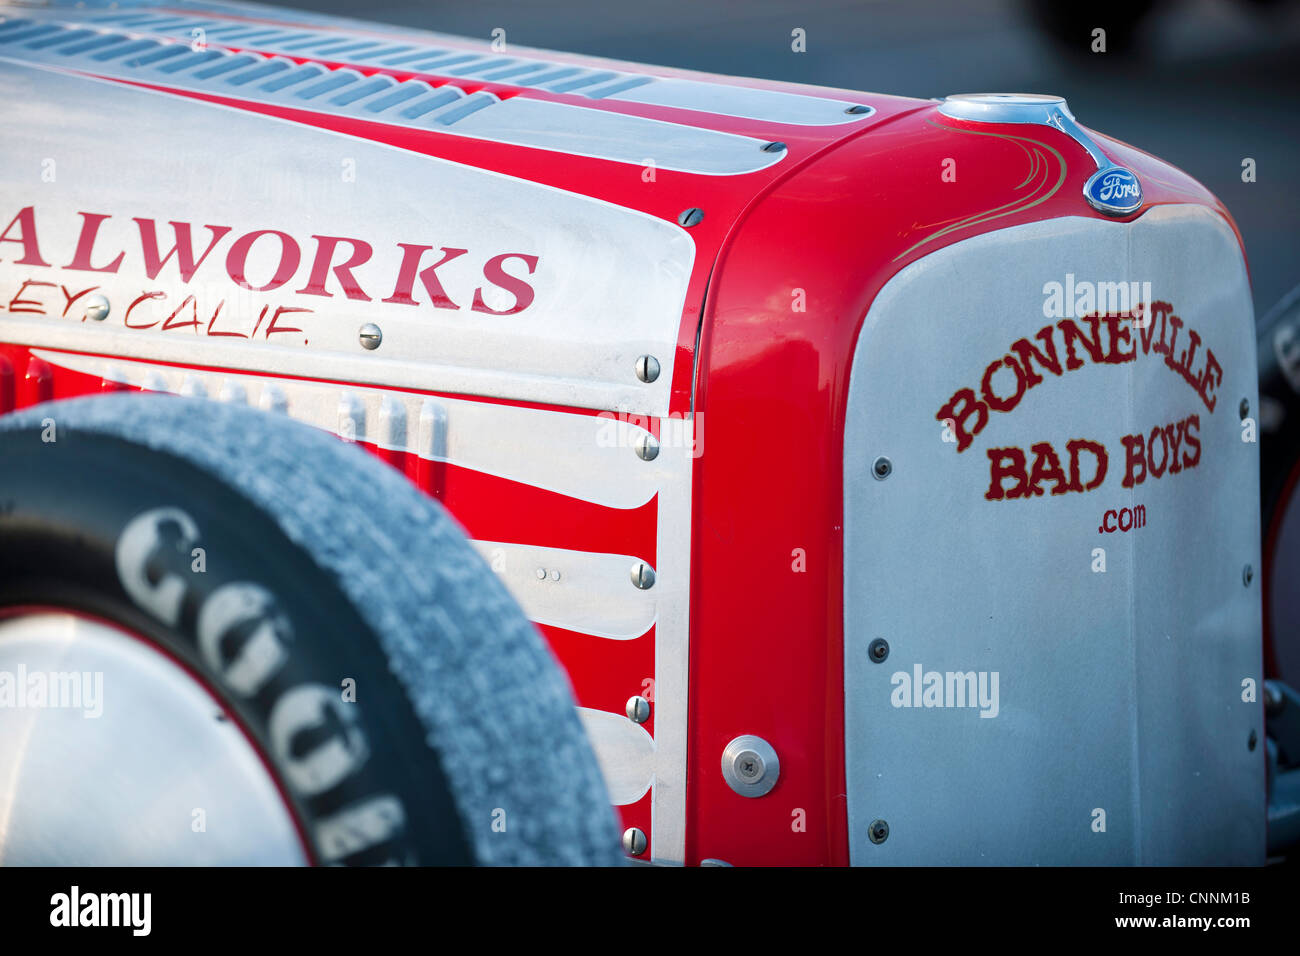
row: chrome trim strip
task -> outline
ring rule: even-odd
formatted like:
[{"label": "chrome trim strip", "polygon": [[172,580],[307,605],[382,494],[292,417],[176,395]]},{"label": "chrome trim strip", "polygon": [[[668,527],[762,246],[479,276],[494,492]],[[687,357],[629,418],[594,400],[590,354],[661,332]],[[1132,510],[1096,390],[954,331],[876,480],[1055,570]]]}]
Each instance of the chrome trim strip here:
[{"label": "chrome trim strip", "polygon": [[657,586],[643,591],[633,585],[629,571],[644,559],[629,555],[595,553],[509,543],[475,540],[473,545],[487,564],[498,574],[533,622],[613,640],[630,640],[644,635],[655,622],[658,600]]},{"label": "chrome trim strip", "polygon": [[616,806],[625,806],[639,801],[655,782],[655,762],[658,755],[654,739],[642,726],[628,719],[625,715],[578,706],[578,713],[598,761],[612,803]]}]

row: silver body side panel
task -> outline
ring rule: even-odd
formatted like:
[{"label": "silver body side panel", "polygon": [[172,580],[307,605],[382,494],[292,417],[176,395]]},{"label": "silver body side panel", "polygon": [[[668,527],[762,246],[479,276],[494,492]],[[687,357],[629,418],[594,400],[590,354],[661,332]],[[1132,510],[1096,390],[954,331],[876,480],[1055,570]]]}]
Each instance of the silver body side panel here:
[{"label": "silver body side panel", "polygon": [[[847,790],[852,862],[859,864],[1259,864],[1264,856],[1263,714],[1249,683],[1262,680],[1259,580],[1258,449],[1240,419],[1240,402],[1257,407],[1253,317],[1246,273],[1234,233],[1220,217],[1197,206],[1158,207],[1130,224],[1071,218],[1020,226],[957,243],[908,266],[883,288],[866,317],[853,361],[845,437],[845,665]],[[1150,281],[1153,300],[1167,302],[1185,324],[1172,353],[1182,354],[1193,330],[1222,366],[1215,409],[1157,353],[1114,365],[1087,360],[1070,371],[1058,333],[1062,375],[1046,372],[1010,412],[991,411],[987,425],[961,453],[936,415],[962,385],[978,393],[986,367],[1008,355],[1011,344],[1059,321],[1045,315],[1046,285],[1070,274],[1078,281]],[[1068,474],[1067,441],[1095,440],[1109,453],[1108,473],[1092,491],[1051,493],[1057,483],[1041,480],[1042,495],[990,500],[993,448],[1053,446]],[[1197,465],[1123,488],[1128,463],[1123,439],[1194,415],[1199,419],[1200,456]],[[995,394],[1012,395],[1016,381],[1004,367],[991,378]],[[988,702],[960,705],[957,690],[971,685],[970,674]],[[867,645],[878,637],[890,642],[886,661],[871,662]],[[875,844],[867,831],[876,819],[888,823],[888,837]],[[879,456],[889,457],[893,471],[881,481],[871,469]],[[1126,509],[1129,530],[1104,530]],[[1244,566],[1256,568],[1253,583],[1244,583]],[[1082,485],[1095,470],[1084,457]]]}]

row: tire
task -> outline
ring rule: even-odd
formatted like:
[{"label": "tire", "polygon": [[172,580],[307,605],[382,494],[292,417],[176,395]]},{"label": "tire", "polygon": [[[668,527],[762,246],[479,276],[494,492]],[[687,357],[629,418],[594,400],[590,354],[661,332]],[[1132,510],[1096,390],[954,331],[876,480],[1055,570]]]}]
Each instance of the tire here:
[{"label": "tire", "polygon": [[[299,833],[307,861],[336,864],[621,864],[615,817],[564,677],[534,628],[440,505],[360,448],[283,417],[242,407],[174,396],[121,393],[40,405],[0,420],[0,613],[13,631],[51,611],[86,623],[86,635],[121,631],[203,685],[257,751]],[[167,747],[168,716],[160,712],[145,739],[99,743],[144,752]],[[160,799],[146,811],[188,828],[192,807]],[[96,832],[130,831],[145,807],[93,822]],[[147,685],[117,688],[119,709],[151,698]],[[153,862],[149,847],[123,842],[113,859]],[[64,788],[50,783],[27,800],[55,808]],[[0,709],[0,768],[4,761],[5,722],[14,714]],[[115,706],[108,686],[102,698],[106,717]]]}]

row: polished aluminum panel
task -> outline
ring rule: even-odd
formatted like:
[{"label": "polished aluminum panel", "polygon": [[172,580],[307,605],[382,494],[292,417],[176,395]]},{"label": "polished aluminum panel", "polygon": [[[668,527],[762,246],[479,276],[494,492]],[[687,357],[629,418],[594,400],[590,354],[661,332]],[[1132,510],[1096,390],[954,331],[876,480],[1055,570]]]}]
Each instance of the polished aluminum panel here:
[{"label": "polished aluminum panel", "polygon": [[[338,31],[349,26],[347,21],[266,7],[244,7],[208,4],[189,16],[118,11],[83,15],[86,24],[190,41],[201,31],[207,42],[322,59],[427,72],[445,76],[507,83],[524,88],[571,94],[595,100],[606,99],[803,126],[830,126],[860,122],[876,111],[869,107],[850,113],[851,101],[703,80],[663,76],[621,69],[627,64],[580,65],[548,57],[544,52],[512,47],[509,52],[484,49],[468,40],[419,31],[391,32],[397,42],[377,36],[352,36]],[[225,11],[310,24],[314,19],[322,28],[272,27],[222,20]]]},{"label": "polished aluminum panel", "polygon": [[[492,396],[561,405],[666,416],[674,359],[695,249],[690,233],[674,223],[565,191],[264,116],[36,68],[0,63],[0,95],[25,104],[25,132],[0,154],[0,189],[13,206],[5,221],[30,204],[44,265],[3,264],[4,279],[16,290],[26,281],[50,283],[41,312],[0,312],[0,333],[8,342],[161,361]],[[153,220],[162,254],[175,242],[170,221],[189,225],[197,260],[210,238],[207,223],[231,227],[186,282],[173,255],[152,280],[147,275],[138,218]],[[365,298],[347,297],[334,272],[326,276],[325,295],[303,294],[323,236],[355,238],[371,247],[371,257],[351,271]],[[438,307],[420,280],[410,281],[415,304],[392,302],[404,259],[403,245],[429,247],[420,268],[436,263],[439,247],[467,250],[436,270],[452,307]],[[95,238],[94,267],[126,252],[117,272],[69,270],[84,222],[81,211],[106,215]],[[58,285],[78,290],[93,286],[113,304],[106,321],[82,324],[80,312],[62,313]],[[504,314],[520,300],[485,276],[493,257],[510,254],[503,270],[532,291],[526,306],[510,315],[472,310],[479,289],[484,306]],[[243,263],[250,287],[267,287],[285,262],[296,266],[290,279],[262,292],[233,282],[231,261]],[[665,371],[653,384],[636,378],[636,361],[644,354],[657,355]],[[358,330],[368,322],[382,329],[383,346],[370,352],[358,342]],[[162,331],[169,315],[181,306],[199,322]],[[260,234],[243,261],[232,258],[237,240]],[[271,334],[271,314],[289,308],[278,324],[299,332]],[[294,261],[269,229],[290,237],[298,257]],[[345,241],[336,250],[336,265],[352,247]],[[112,136],[105,133],[104,116],[112,116]],[[143,292],[161,296],[134,305]]]},{"label": "polished aluminum panel", "polygon": [[[1230,224],[1200,206],[1163,206],[1128,224],[1078,216],[1023,225],[958,242],[909,265],[884,286],[865,317],[853,359],[845,431],[845,726],[850,855],[857,864],[1260,864],[1264,855],[1264,761],[1249,741],[1263,736],[1261,705],[1243,694],[1243,682],[1262,680],[1259,584],[1243,584],[1243,566],[1259,567],[1258,446],[1247,439],[1238,410],[1242,398],[1257,408],[1252,306],[1242,255]],[[1073,320],[1090,338],[1089,307],[1058,314],[1050,283],[1150,282],[1149,306],[1163,300],[1184,323],[1172,356],[1188,355],[1191,328],[1201,335],[1192,364],[1199,370],[1211,349],[1222,371],[1213,412],[1182,373],[1138,344],[1144,328],[1124,318],[1132,362],[1096,361],[1077,340],[1066,351],[1058,323]],[[980,392],[983,375],[999,400],[1017,392],[1012,343],[1024,338],[1042,348],[1042,329],[1054,329],[1060,376],[1034,362],[1041,379],[1008,411],[991,410],[984,428],[961,453],[940,412],[961,386]],[[1125,487],[1127,437],[1186,419],[1198,415],[1199,463]],[[1107,474],[1093,490],[1066,491],[1038,444],[1052,445],[1062,472],[1072,470],[1066,443],[1080,438],[1100,443],[1110,456]],[[1008,447],[1023,451],[1027,468],[1043,454],[1039,495],[990,498],[992,461]],[[1125,528],[1116,511],[1144,507],[1144,525]],[[877,637],[888,641],[888,658],[878,664],[867,649]],[[879,481],[871,466],[882,455],[893,470]],[[1082,459],[1080,486],[1094,474],[1093,458]]]},{"label": "polished aluminum panel", "polygon": [[[332,68],[318,63],[288,64],[284,69],[263,75],[265,57],[205,45],[198,50],[183,42],[159,42],[142,48],[137,37],[102,33],[73,24],[39,24],[32,20],[12,19],[0,24],[0,54],[14,61],[194,92],[230,96],[259,103],[334,114],[379,99],[392,102],[391,92],[427,88],[420,80],[406,80],[391,85],[350,68]],[[367,119],[638,165],[652,161],[657,168],[708,175],[733,175],[757,171],[782,161],[784,154],[761,150],[766,140],[520,96],[503,101],[490,92],[452,90],[440,99],[431,97],[369,111]],[[240,82],[249,72],[257,77],[250,82]],[[28,31],[34,27],[43,31],[34,37]],[[297,55],[305,51],[285,49],[286,54]],[[575,82],[562,79],[557,88]],[[472,71],[463,78],[476,79]]]}]

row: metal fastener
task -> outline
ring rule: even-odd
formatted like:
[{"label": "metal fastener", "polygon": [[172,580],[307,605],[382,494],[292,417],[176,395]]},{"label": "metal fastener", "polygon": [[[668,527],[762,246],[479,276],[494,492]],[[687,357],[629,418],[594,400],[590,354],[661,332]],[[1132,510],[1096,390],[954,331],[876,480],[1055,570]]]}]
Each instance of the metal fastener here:
[{"label": "metal fastener", "polygon": [[702,209],[697,207],[692,207],[682,211],[679,215],[678,221],[681,226],[688,228],[692,227],[700,223],[704,217],[704,213]]},{"label": "metal fastener", "polygon": [[642,355],[636,361],[636,375],[639,380],[645,383],[652,383],[659,377],[661,369],[660,364],[654,356],[648,355]]},{"label": "metal fastener", "polygon": [[858,115],[866,113],[870,111],[871,107],[863,105],[856,105],[848,107],[845,111],[846,114]]},{"label": "metal fastener", "polygon": [[547,576],[547,572],[546,569],[540,567],[536,569],[535,574],[538,580],[545,580]]},{"label": "metal fastener", "polygon": [[1242,398],[1239,407],[1239,418],[1244,421],[1249,416],[1250,404],[1247,398]]},{"label": "metal fastener", "polygon": [[1253,568],[1251,564],[1246,564],[1243,569],[1242,576],[1243,585],[1249,587],[1253,579]]},{"label": "metal fastener", "polygon": [[633,696],[627,700],[625,711],[629,719],[636,723],[641,724],[650,718],[651,708],[649,701],[645,697],[639,696]]},{"label": "metal fastener", "polygon": [[552,582],[558,582],[561,578],[561,572],[556,569],[552,569],[549,573],[549,577]]},{"label": "metal fastener", "polygon": [[633,856],[639,856],[645,852],[648,844],[646,834],[640,828],[632,827],[625,830],[622,836],[622,845],[625,852]]},{"label": "metal fastener", "polygon": [[646,461],[651,461],[658,457],[660,449],[660,442],[652,435],[646,433],[639,436],[636,440],[634,445],[634,449],[638,457]]},{"label": "metal fastener", "polygon": [[104,321],[110,313],[111,309],[109,300],[102,294],[95,293],[87,296],[84,314],[86,318],[96,321]]},{"label": "metal fastener", "polygon": [[378,348],[382,341],[382,332],[376,324],[372,323],[365,323],[359,331],[359,341],[362,347],[368,350],[374,350]]},{"label": "metal fastener", "polygon": [[886,841],[889,835],[889,826],[887,822],[881,819],[877,819],[872,821],[868,828],[868,836],[873,844],[880,844]]},{"label": "metal fastener", "polygon": [[734,792],[747,797],[760,797],[771,791],[779,778],[780,766],[778,756],[770,744],[762,738],[752,735],[742,735],[735,738],[724,748],[721,761],[721,768],[724,779]]},{"label": "metal fastener", "polygon": [[762,148],[763,152],[775,153],[784,151],[788,148],[786,143],[777,141],[773,141],[765,144]]},{"label": "metal fastener", "polygon": [[875,459],[872,466],[872,472],[874,477],[878,480],[883,480],[889,477],[892,472],[892,463],[889,457],[881,456]]},{"label": "metal fastener", "polygon": [[869,644],[868,653],[871,660],[876,663],[880,663],[886,660],[889,654],[890,649],[887,641],[881,638],[876,638]]},{"label": "metal fastener", "polygon": [[644,590],[651,588],[655,584],[656,576],[654,569],[644,562],[639,562],[631,568],[631,579],[633,584],[638,588]]},{"label": "metal fastener", "polygon": [[1252,752],[1256,749],[1257,743],[1257,736],[1256,732],[1253,728],[1250,732],[1248,739],[1248,750]]}]

